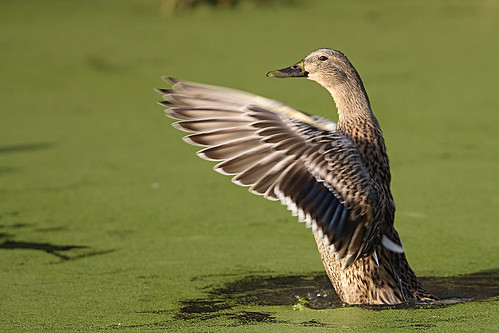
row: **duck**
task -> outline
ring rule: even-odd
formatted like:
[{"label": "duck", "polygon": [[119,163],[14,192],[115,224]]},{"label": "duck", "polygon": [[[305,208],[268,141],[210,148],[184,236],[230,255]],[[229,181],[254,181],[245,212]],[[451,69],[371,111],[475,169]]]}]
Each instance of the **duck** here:
[{"label": "duck", "polygon": [[164,77],[171,87],[156,89],[164,98],[159,104],[166,106],[166,115],[176,120],[172,125],[179,130],[191,133],[183,138],[187,143],[202,147],[196,154],[205,160],[218,161],[213,170],[232,177],[232,182],[238,185],[248,187],[250,192],[270,200],[279,201],[312,230],[327,275],[341,302],[354,305],[393,305],[411,302],[432,302],[437,298],[425,290],[409,265],[399,236],[394,226],[395,206],[390,188],[391,176],[387,152],[380,125],[372,110],[369,99],[359,74],[345,55],[337,50],[323,48],[313,51],[295,65],[268,72],[267,77],[282,78],[304,77],[318,83],[330,93],[337,108],[338,118],[337,123],[322,117],[311,115],[272,99],[233,89],[180,80],[170,77]]}]

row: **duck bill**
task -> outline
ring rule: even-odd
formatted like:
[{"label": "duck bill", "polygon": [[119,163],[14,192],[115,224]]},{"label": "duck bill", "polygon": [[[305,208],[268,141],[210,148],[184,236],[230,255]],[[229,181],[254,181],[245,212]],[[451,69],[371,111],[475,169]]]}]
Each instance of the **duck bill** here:
[{"label": "duck bill", "polygon": [[273,71],[271,71],[267,73],[267,77],[287,78],[292,77],[307,77],[309,73],[305,71],[304,66],[304,62],[302,59],[301,61],[294,65],[289,67]]}]

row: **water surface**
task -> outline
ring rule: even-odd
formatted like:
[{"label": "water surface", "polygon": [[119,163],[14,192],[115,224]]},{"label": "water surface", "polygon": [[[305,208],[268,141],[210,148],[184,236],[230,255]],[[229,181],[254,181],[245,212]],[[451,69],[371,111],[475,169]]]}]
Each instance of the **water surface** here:
[{"label": "water surface", "polygon": [[[497,1],[308,1],[297,1],[294,5],[244,6],[232,9],[199,7],[194,11],[172,15],[165,12],[164,1],[22,1],[4,1],[0,6],[0,101],[0,331],[39,331],[159,330],[196,332],[229,331],[313,331],[354,329],[372,332],[392,329],[442,331],[496,331],[499,299],[497,293],[499,197],[497,193],[499,154],[499,105],[496,96],[499,59]],[[412,267],[428,289],[443,299],[442,303],[380,309],[342,306],[333,294],[323,270],[311,233],[282,206],[251,195],[211,170],[212,164],[194,156],[195,148],[186,145],[155,102],[161,98],[151,89],[165,85],[160,75],[232,87],[275,98],[307,112],[336,119],[336,113],[330,97],[319,86],[306,80],[273,80],[264,76],[267,71],[292,64],[319,46],[340,49],[350,58],[362,77],[385,136],[392,167],[392,187],[397,207],[396,224]]]}]

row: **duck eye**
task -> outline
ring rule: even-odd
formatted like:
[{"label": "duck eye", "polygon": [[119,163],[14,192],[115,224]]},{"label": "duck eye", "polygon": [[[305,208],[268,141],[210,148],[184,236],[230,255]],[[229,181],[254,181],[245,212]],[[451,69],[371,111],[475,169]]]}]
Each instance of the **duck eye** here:
[{"label": "duck eye", "polygon": [[322,61],[324,61],[328,59],[326,56],[320,56],[318,59]]}]

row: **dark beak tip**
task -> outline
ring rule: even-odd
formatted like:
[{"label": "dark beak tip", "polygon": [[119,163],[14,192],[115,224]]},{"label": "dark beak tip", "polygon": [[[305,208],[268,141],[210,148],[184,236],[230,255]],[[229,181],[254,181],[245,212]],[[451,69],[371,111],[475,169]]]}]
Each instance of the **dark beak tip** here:
[{"label": "dark beak tip", "polygon": [[292,66],[284,68],[277,70],[271,71],[266,74],[267,77],[285,78],[294,77],[305,77],[309,74],[305,71],[304,67],[303,60],[298,63]]}]

